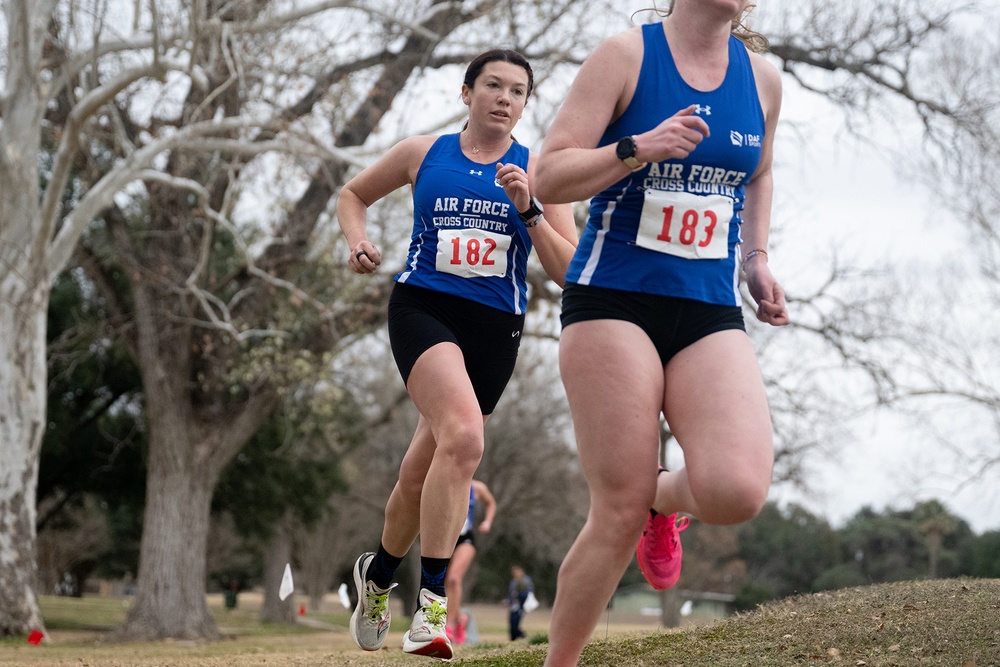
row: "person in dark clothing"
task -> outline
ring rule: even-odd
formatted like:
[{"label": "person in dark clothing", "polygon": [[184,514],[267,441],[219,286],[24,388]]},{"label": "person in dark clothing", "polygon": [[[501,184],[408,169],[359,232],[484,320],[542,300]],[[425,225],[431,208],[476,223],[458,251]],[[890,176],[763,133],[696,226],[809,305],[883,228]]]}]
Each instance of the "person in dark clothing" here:
[{"label": "person in dark clothing", "polygon": [[520,626],[522,618],[526,612],[525,603],[532,594],[534,589],[532,581],[521,566],[516,564],[511,567],[512,578],[509,585],[509,591],[507,601],[509,605],[509,627],[511,642],[526,637]]}]

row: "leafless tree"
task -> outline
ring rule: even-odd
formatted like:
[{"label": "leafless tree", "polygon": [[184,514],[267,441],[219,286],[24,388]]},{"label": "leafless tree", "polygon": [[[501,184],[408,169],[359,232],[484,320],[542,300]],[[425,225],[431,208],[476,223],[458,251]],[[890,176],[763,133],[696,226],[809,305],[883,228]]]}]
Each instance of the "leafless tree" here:
[{"label": "leafless tree", "polygon": [[797,315],[791,337],[759,330],[755,340],[768,349],[764,360],[772,396],[780,396],[775,422],[783,446],[779,451],[779,469],[799,479],[814,450],[834,448],[848,433],[834,425],[861,411],[891,410],[908,416],[920,438],[953,453],[951,474],[967,482],[981,479],[1000,463],[1000,384],[990,369],[997,366],[997,308],[1000,297],[997,284],[1000,237],[996,221],[1000,206],[998,108],[1000,83],[991,71],[1000,48],[995,35],[980,28],[1000,21],[1000,7],[991,2],[943,0],[916,5],[898,0],[879,0],[871,3],[848,2],[835,5],[784,3],[770,16],[771,51],[796,84],[839,104],[852,131],[871,140],[886,117],[918,128],[916,142],[884,149],[900,177],[939,194],[947,214],[923,233],[929,245],[960,238],[960,256],[914,266],[898,266],[889,257],[883,267],[861,271],[834,259],[827,278],[808,293],[792,294]]},{"label": "leafless tree", "polygon": [[[89,2],[85,0],[9,0],[3,4],[5,38],[0,167],[0,413],[0,634],[16,634],[42,625],[34,593],[34,491],[45,410],[45,316],[51,282],[70,262],[80,264],[103,293],[142,371],[150,432],[149,483],[137,598],[121,631],[125,637],[214,637],[218,634],[203,602],[209,500],[219,473],[281,400],[282,392],[383,323],[387,279],[357,282],[324,260],[337,236],[328,230],[332,199],[352,168],[394,141],[403,130],[435,131],[459,119],[435,112],[422,128],[404,111],[427,110],[426,95],[441,97],[431,74],[438,68],[465,62],[488,42],[524,49],[543,79],[557,61],[579,62],[597,38],[623,27],[608,20],[622,15],[601,3],[574,3],[567,0],[373,2],[361,4],[319,1],[299,7],[275,2]],[[831,22],[773,31],[773,51],[791,75],[812,86],[804,71],[829,72],[827,92],[852,105],[877,90],[909,100],[928,122],[959,119],[962,107],[917,89],[910,75],[919,54],[950,28],[944,19],[962,7],[952,4],[927,12],[897,0],[882,0],[839,13],[812,13]],[[557,105],[561,93],[539,87],[539,101]]]},{"label": "leafless tree", "polygon": [[[138,593],[120,634],[125,637],[216,637],[217,631],[204,603],[204,560],[209,498],[220,471],[277,405],[296,368],[382,321],[385,279],[354,286],[337,271],[322,273],[326,245],[314,246],[332,211],[331,200],[351,167],[388,143],[373,135],[401,91],[427,71],[468,60],[488,43],[522,47],[541,67],[563,56],[558,35],[587,33],[578,23],[587,13],[568,1],[511,2],[321,2],[298,6],[275,2],[89,2],[85,0],[12,0],[4,4],[3,176],[0,299],[0,440],[7,465],[0,474],[0,632],[17,634],[42,625],[33,592],[34,488],[44,415],[45,312],[51,280],[72,261],[81,265],[104,294],[142,371],[150,433],[150,469]],[[309,288],[309,273],[317,268],[324,289]],[[85,245],[78,243],[96,219]]]}]

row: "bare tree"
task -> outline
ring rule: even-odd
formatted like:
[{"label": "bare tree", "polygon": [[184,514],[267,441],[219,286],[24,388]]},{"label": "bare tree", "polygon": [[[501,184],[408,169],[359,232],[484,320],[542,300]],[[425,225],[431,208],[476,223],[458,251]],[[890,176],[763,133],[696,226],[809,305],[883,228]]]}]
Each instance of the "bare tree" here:
[{"label": "bare tree", "polygon": [[[1000,303],[997,278],[1000,241],[996,220],[1000,207],[998,98],[1000,85],[991,68],[1000,51],[996,37],[980,29],[1000,19],[995,2],[944,0],[916,5],[898,0],[879,0],[873,3],[812,4],[781,7],[780,19],[767,26],[772,52],[797,84],[840,105],[851,128],[862,137],[874,134],[882,116],[921,128],[916,144],[884,147],[901,177],[924,185],[946,202],[949,214],[924,232],[928,243],[961,238],[963,250],[959,261],[901,267],[888,258],[883,268],[863,272],[835,261],[826,279],[810,293],[793,294],[798,317],[791,337],[780,344],[774,332],[754,332],[771,353],[765,362],[772,395],[779,394],[776,429],[786,444],[778,454],[779,467],[793,462],[798,478],[812,451],[828,448],[849,434],[832,425],[853,413],[887,409],[907,415],[921,439],[950,452],[955,478],[969,482],[982,478],[1000,462],[1000,385],[989,369],[997,365],[997,308],[983,305]],[[797,353],[783,355],[778,347],[790,345]]]},{"label": "bare tree", "polygon": [[[138,593],[120,634],[127,637],[217,637],[204,601],[204,561],[209,499],[219,472],[280,401],[282,388],[295,382],[288,369],[381,322],[386,285],[378,280],[358,288],[326,274],[325,294],[305,288],[313,235],[329,217],[330,201],[352,164],[365,161],[358,148],[369,140],[396,98],[416,74],[469,59],[488,41],[522,45],[538,64],[561,57],[557,34],[584,34],[572,2],[460,3],[426,0],[417,4],[317,2],[304,8],[269,2],[88,2],[84,0],[14,0],[4,3],[5,46],[0,209],[0,323],[0,437],[6,464],[0,472],[0,633],[19,633],[43,625],[34,596],[34,488],[44,416],[45,313],[51,280],[71,261],[78,262],[105,293],[142,370],[150,435],[150,469]],[[93,220],[99,221],[84,247],[77,244]],[[276,351],[292,339],[294,352]]]},{"label": "bare tree", "polygon": [[[352,165],[391,142],[377,135],[393,117],[393,102],[422,109],[420,93],[403,94],[420,75],[469,58],[487,43],[522,47],[542,74],[558,60],[579,61],[598,37],[618,29],[606,17],[620,15],[599,3],[535,0],[505,3],[422,0],[416,4],[317,2],[301,9],[267,1],[106,3],[77,0],[9,0],[3,4],[6,30],[0,164],[0,428],[0,635],[43,626],[34,596],[35,484],[45,401],[45,315],[51,281],[72,261],[80,263],[103,291],[142,370],[150,434],[149,483],[137,597],[121,633],[129,637],[217,637],[203,598],[208,505],[217,475],[308,368],[383,323],[386,282],[356,282],[320,261],[329,247],[320,242],[333,197]],[[951,3],[926,12],[900,0],[882,0],[839,14],[818,9],[811,15],[833,23],[794,25],[771,42],[789,74],[810,85],[805,70],[830,72],[834,86],[822,89],[847,103],[875,99],[871,91],[885,91],[910,101],[927,121],[963,119],[961,106],[917,89],[910,75],[918,54],[948,28],[945,19],[961,7]],[[433,131],[453,120],[434,113]]]},{"label": "bare tree", "polygon": [[260,612],[261,621],[275,623],[295,623],[294,593],[282,600],[280,596],[280,584],[283,579],[285,570],[292,561],[293,547],[294,519],[290,513],[286,513],[282,518],[273,535],[267,542],[264,548],[264,597]]}]

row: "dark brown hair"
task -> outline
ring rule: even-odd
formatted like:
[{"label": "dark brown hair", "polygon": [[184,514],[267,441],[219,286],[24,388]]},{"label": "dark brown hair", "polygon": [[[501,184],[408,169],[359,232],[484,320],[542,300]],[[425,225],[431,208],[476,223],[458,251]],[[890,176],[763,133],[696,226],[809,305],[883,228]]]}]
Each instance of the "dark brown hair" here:
[{"label": "dark brown hair", "polygon": [[463,83],[471,89],[487,63],[494,62],[507,62],[523,68],[528,73],[528,87],[525,99],[529,98],[533,89],[533,71],[527,59],[521,54],[515,51],[506,49],[494,49],[481,54],[471,61],[467,69]]}]

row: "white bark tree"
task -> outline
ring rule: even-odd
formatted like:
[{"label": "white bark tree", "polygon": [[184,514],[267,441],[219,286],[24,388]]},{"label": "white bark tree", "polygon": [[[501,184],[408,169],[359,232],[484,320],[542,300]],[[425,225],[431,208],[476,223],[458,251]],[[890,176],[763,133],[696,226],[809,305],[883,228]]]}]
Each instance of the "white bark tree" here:
[{"label": "white bark tree", "polygon": [[57,0],[11,0],[4,3],[4,17],[7,26],[5,84],[0,129],[0,182],[5,183],[0,198],[0,409],[0,457],[5,463],[0,469],[0,635],[24,634],[43,625],[35,596],[35,493],[40,449],[45,422],[46,379],[45,348],[49,287],[60,267],[52,265],[53,253],[48,241],[55,229],[55,220],[46,217],[40,205],[38,156],[41,151],[40,128],[52,90],[37,77],[50,16]]},{"label": "white bark tree", "polygon": [[[45,409],[45,318],[50,284],[71,260],[80,263],[104,292],[143,373],[150,446],[146,509],[137,595],[121,633],[127,637],[214,637],[218,634],[204,602],[208,505],[218,474],[278,403],[289,365],[381,321],[385,288],[375,281],[368,291],[334,283],[323,301],[302,288],[314,232],[329,220],[330,200],[398,95],[415,75],[471,58],[489,45],[525,45],[538,66],[561,57],[560,35],[586,33],[568,0],[506,3],[427,0],[418,3],[321,1],[300,5],[262,0],[234,3],[217,0],[106,3],[86,0],[5,1],[0,178],[0,439],[0,634],[19,634],[42,624],[34,594],[35,484]],[[276,350],[294,330],[302,343],[279,364]],[[96,219],[95,243],[81,249],[77,242]],[[236,261],[218,248],[229,244],[242,252]],[[431,113],[431,131],[448,123]]]}]

